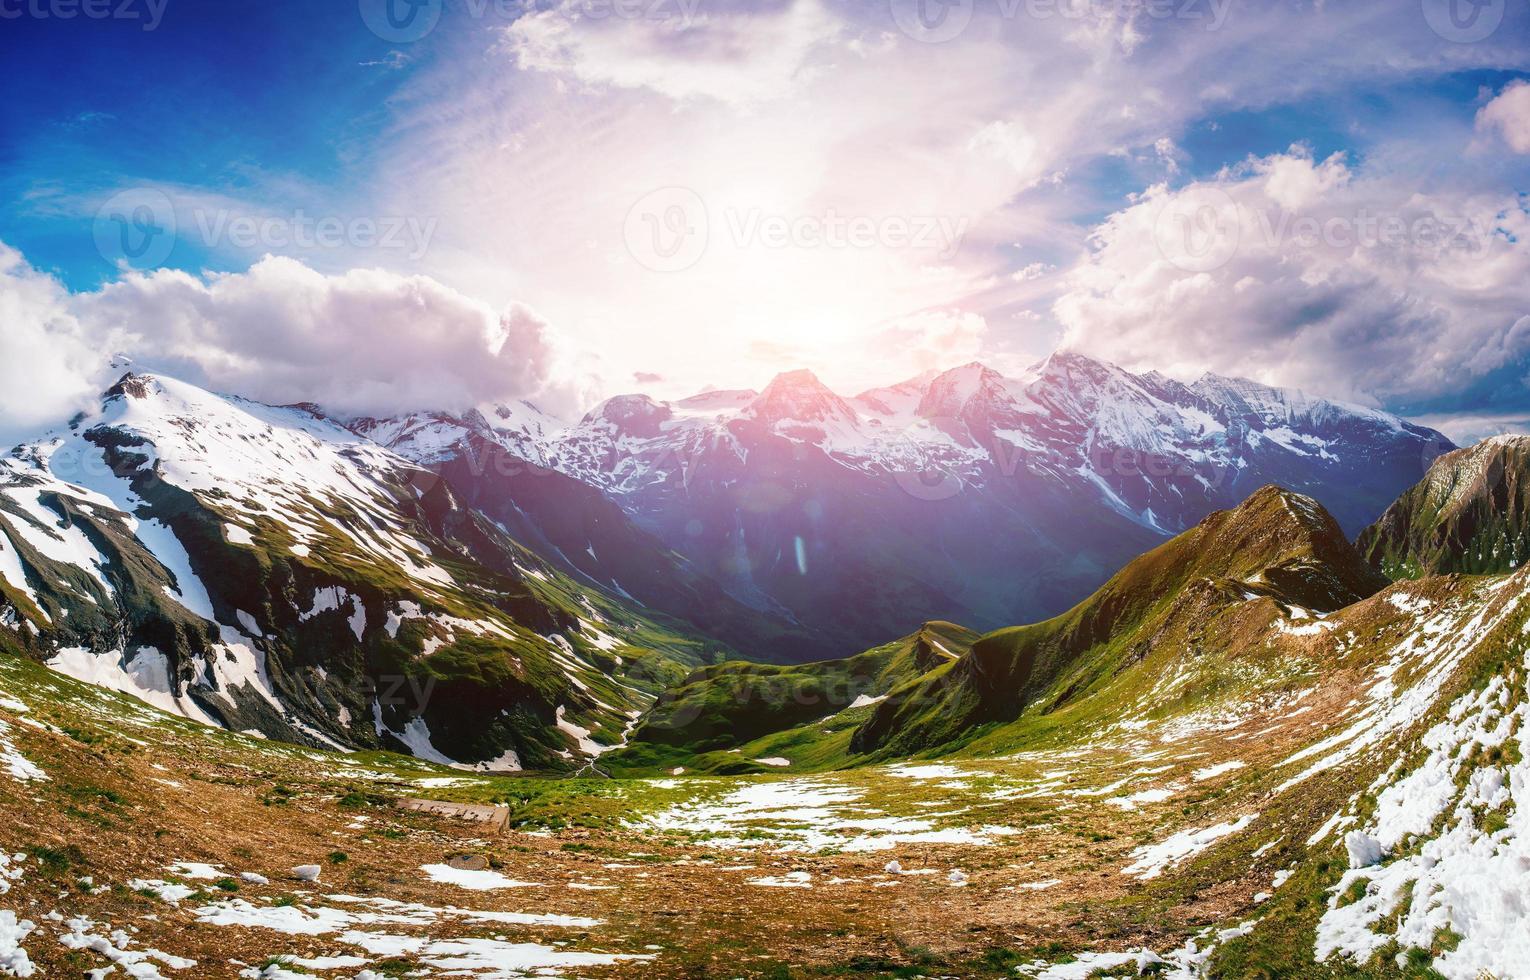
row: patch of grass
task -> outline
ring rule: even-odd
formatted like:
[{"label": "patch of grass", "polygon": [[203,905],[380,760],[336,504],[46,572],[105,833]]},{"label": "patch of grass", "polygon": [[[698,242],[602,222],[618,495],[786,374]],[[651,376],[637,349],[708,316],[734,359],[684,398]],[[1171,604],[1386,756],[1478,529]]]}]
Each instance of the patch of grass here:
[{"label": "patch of grass", "polygon": [[121,795],[115,791],[108,788],[86,783],[64,785],[62,788],[64,793],[76,800],[86,803],[104,803],[116,806],[122,806],[125,802]]},{"label": "patch of grass", "polygon": [[284,806],[289,804],[292,798],[297,795],[297,791],[292,788],[282,784],[277,784],[260,799],[263,804],[269,806]]},{"label": "patch of grass", "polygon": [[84,861],[83,852],[75,845],[67,845],[60,849],[36,846],[27,849],[27,853],[35,859],[45,875],[58,876],[66,873],[72,868]]}]

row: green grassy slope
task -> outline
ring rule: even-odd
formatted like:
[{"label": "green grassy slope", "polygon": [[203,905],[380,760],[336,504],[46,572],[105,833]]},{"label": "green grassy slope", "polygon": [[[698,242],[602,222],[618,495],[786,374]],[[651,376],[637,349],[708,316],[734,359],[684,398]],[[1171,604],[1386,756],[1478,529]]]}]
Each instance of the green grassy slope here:
[{"label": "green grassy slope", "polygon": [[[51,776],[1,799],[30,829],[122,818],[126,800],[147,821],[172,784],[126,770],[222,763],[218,780],[277,781],[258,806],[309,807],[324,847],[362,804],[375,823],[390,819],[371,797],[413,793],[510,806],[519,835],[505,852],[520,879],[569,862],[645,891],[543,889],[575,911],[642,923],[632,947],[666,946],[659,963],[631,975],[702,975],[684,957],[723,957],[728,976],[1135,976],[1139,961],[1175,976],[1360,978],[1517,975],[1526,829],[1517,805],[1530,779],[1525,759],[1530,569],[1508,576],[1447,575],[1382,586],[1310,500],[1269,489],[1129,567],[1089,604],[1056,621],[985,636],[955,660],[972,635],[945,623],[847,661],[803,669],[724,664],[693,672],[648,721],[667,716],[683,745],[645,740],[599,761],[618,778],[491,777],[449,772],[408,759],[316,752],[192,725],[6,657],[0,637],[0,694],[28,702],[22,716],[1,700],[15,749]],[[1014,716],[970,725],[924,749],[939,763],[878,765],[851,745],[854,734],[908,690],[966,683],[979,656],[993,673],[1027,657],[1033,693]],[[426,858],[394,856],[417,840],[388,837],[374,851],[347,844],[374,888],[400,888]],[[77,835],[101,880],[131,881],[120,841],[145,829],[127,822],[119,836]],[[860,957],[802,966],[822,950],[889,935],[938,950],[882,949],[874,967]],[[738,692],[748,692],[751,731],[719,733]],[[791,682],[829,698],[797,722]],[[888,700],[827,714],[861,685]],[[691,908],[724,910],[709,932],[679,917]],[[765,875],[809,875],[812,887],[760,887]],[[38,911],[58,905],[59,888],[41,881]],[[736,955],[745,941],[788,973]],[[654,779],[662,766],[695,770]],[[33,938],[38,956],[57,944]]]},{"label": "green grassy slope", "polygon": [[1197,526],[1129,564],[1093,595],[1064,615],[1045,622],[996,632],[977,641],[969,655],[894,691],[851,740],[854,751],[880,757],[925,751],[969,737],[980,726],[1013,721],[1028,709],[1052,712],[1141,660],[1166,631],[1191,632],[1213,620],[1218,612],[1262,596],[1281,607],[1329,612],[1373,593],[1386,583],[1363,563],[1331,516],[1311,499],[1269,487],[1256,492],[1238,509],[1213,514]]},{"label": "green grassy slope", "polygon": [[[795,762],[805,748],[821,763],[845,763],[842,753],[848,744],[848,731],[869,715],[870,705],[893,689],[965,655],[978,635],[954,624],[933,621],[909,636],[849,658],[801,665],[782,666],[733,661],[701,668],[664,694],[642,718],[627,750],[607,761],[619,770],[661,769],[679,765],[725,771],[751,771],[759,767],[749,760],[760,757],[783,757],[774,749],[790,744]],[[827,741],[837,743],[836,751],[817,744]]]}]

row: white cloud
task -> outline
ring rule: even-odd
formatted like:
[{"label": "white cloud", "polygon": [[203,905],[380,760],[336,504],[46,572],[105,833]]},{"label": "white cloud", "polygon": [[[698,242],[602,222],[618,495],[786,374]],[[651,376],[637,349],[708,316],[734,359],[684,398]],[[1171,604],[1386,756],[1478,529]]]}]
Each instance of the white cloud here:
[{"label": "white cloud", "polygon": [[546,382],[552,353],[545,323],[523,306],[513,305],[501,313],[428,277],[362,269],[327,277],[292,259],[267,256],[246,272],[195,277],[175,270],[128,275],[97,292],[75,298],[81,318],[141,360],[191,380],[267,402],[314,401],[343,414],[384,414],[423,409],[462,409],[484,402],[534,394]]},{"label": "white cloud", "polygon": [[1052,264],[1041,262],[1032,262],[1013,273],[1010,278],[1016,282],[1026,282],[1044,277],[1056,271],[1056,267]]},{"label": "white cloud", "polygon": [[1037,141],[1025,128],[1023,124],[1008,120],[999,120],[987,124],[974,135],[968,145],[969,150],[985,154],[1009,166],[1017,174],[1031,181],[1040,174],[1036,174]]},{"label": "white cloud", "polygon": [[292,259],[268,257],[244,272],[197,277],[178,271],[127,274],[96,292],[70,294],[56,279],[28,268],[15,250],[0,248],[0,411],[11,439],[32,435],[90,403],[108,378],[107,356],[115,351],[131,356],[140,366],[269,403],[315,402],[344,415],[389,414],[415,410],[460,410],[484,403],[537,395],[546,388],[556,352],[547,324],[525,306],[513,303],[501,312],[426,277],[360,269],[334,276],[323,275]]},{"label": "white cloud", "polygon": [[1271,156],[1262,161],[1259,169],[1263,177],[1263,191],[1268,200],[1285,211],[1297,212],[1316,206],[1320,207],[1332,191],[1349,180],[1351,173],[1343,158],[1336,155],[1316,164],[1305,151],[1297,150],[1290,153]]},{"label": "white cloud", "polygon": [[67,292],[56,280],[30,267],[19,253],[0,242],[0,442],[8,446],[39,434],[39,430],[59,423],[88,406],[106,376],[107,356],[70,312]]},{"label": "white cloud", "polygon": [[1463,413],[1434,414],[1414,417],[1410,421],[1440,431],[1459,446],[1467,446],[1492,436],[1505,434],[1522,435],[1530,434],[1530,412],[1499,414]]},{"label": "white cloud", "polygon": [[[1087,230],[1077,218],[1118,208],[1121,179],[1101,180],[1100,159],[1122,152],[1125,181],[1189,169],[1190,129],[1221,113],[1267,109],[1397,79],[1526,62],[1526,52],[1503,36],[1468,46],[1445,46],[1420,17],[1400,17],[1390,4],[1178,4],[1187,16],[1150,16],[1140,4],[975,4],[968,27],[945,43],[920,43],[898,29],[892,4],[844,5],[815,0],[708,0],[690,18],[583,18],[575,2],[525,17],[498,31],[492,50],[467,37],[453,56],[415,71],[396,100],[398,135],[381,167],[382,210],[444,216],[424,268],[476,295],[526,300],[600,357],[608,378],[656,368],[679,386],[756,384],[761,350],[798,351],[817,368],[848,341],[860,341],[868,374],[888,352],[873,346],[881,324],[932,309],[977,313],[993,324],[988,355],[1018,341],[1013,308],[1034,305],[1053,284],[1010,277],[1037,259],[1065,266],[1085,250]],[[963,246],[954,257],[886,247],[839,250],[743,248],[716,233],[695,265],[681,274],[657,273],[634,261],[623,240],[624,223],[638,201],[664,188],[682,188],[704,199],[714,225],[753,211],[783,218],[936,216],[965,223]],[[1337,174],[1303,167],[1276,181],[1275,194],[1294,205]]]},{"label": "white cloud", "polygon": [[878,346],[898,353],[898,368],[888,373],[880,385],[934,369],[944,369],[978,359],[986,349],[989,328],[984,318],[975,314],[950,311],[927,311],[890,322],[878,335],[875,342]]},{"label": "white cloud", "polygon": [[1177,146],[1173,140],[1167,137],[1161,137],[1153,143],[1155,153],[1164,166],[1166,171],[1171,175],[1177,174],[1180,170],[1180,163],[1186,156],[1182,149]]},{"label": "white cloud", "polygon": [[811,57],[821,45],[842,33],[843,23],[831,17],[817,0],[800,0],[769,11],[730,10],[720,3],[709,3],[704,13],[689,10],[696,3],[646,5],[645,16],[590,16],[588,0],[565,0],[551,9],[519,18],[504,31],[504,46],[521,69],[567,75],[591,86],[608,85],[629,89],[646,88],[676,99],[707,98],[742,106],[784,97],[812,74]]},{"label": "white cloud", "polygon": [[1480,109],[1476,117],[1476,124],[1479,132],[1496,134],[1516,154],[1530,154],[1530,82],[1518,81],[1509,85],[1495,98]]},{"label": "white cloud", "polygon": [[1530,217],[1513,196],[1427,190],[1393,175],[1372,177],[1356,173],[1339,156],[1318,162],[1299,150],[1249,162],[1214,179],[1174,191],[1160,185],[1104,222],[1094,234],[1094,253],[1071,270],[1054,312],[1066,328],[1065,343],[1132,365],[1189,374],[1205,369],[1248,375],[1366,401],[1431,398],[1463,390],[1475,380],[1524,362],[1530,351]]},{"label": "white cloud", "polygon": [[[870,384],[904,372],[909,358],[883,340],[889,324],[927,316],[976,318],[992,326],[948,345],[984,359],[1052,345],[1059,325],[1034,316],[1059,296],[1075,318],[1099,313],[1102,325],[1066,324],[1107,356],[1207,366],[1207,348],[1224,329],[1264,357],[1257,370],[1276,380],[1321,378],[1319,349],[1342,365],[1357,344],[1374,343],[1378,359],[1345,383],[1362,391],[1425,390],[1459,363],[1481,373],[1520,356],[1506,285],[1523,273],[1519,249],[1495,247],[1480,262],[1372,252],[1350,263],[1318,250],[1256,249],[1200,277],[1164,264],[1156,248],[1133,255],[1129,236],[1154,230],[1129,208],[1100,230],[1101,253],[1065,278],[1050,272],[1088,254],[1089,217],[1121,208],[1121,192],[1192,168],[1224,163],[1198,134],[1222,116],[1363,93],[1478,68],[1505,70],[1530,63],[1530,52],[1510,30],[1473,45],[1445,45],[1420,17],[1398,17],[1394,3],[1180,4],[1171,18],[1132,4],[974,4],[972,24],[944,44],[921,44],[899,30],[889,3],[833,4],[823,0],[676,0],[640,5],[645,16],[589,16],[612,5],[565,0],[513,20],[460,18],[416,53],[387,103],[387,135],[358,168],[356,213],[440,218],[430,249],[406,270],[430,275],[431,316],[446,322],[446,367],[432,375],[408,342],[395,362],[371,350],[332,389],[360,404],[424,401],[437,393],[543,389],[576,410],[610,378],[624,388],[635,369],[663,374],[668,392],[756,384],[771,372],[808,363],[829,377],[844,359]],[[1450,200],[1357,178],[1343,160],[1316,161],[1284,153],[1218,181],[1305,214],[1374,192],[1400,212],[1448,206],[1490,211],[1504,202],[1462,195]],[[1418,115],[1378,136],[1354,121],[1355,142],[1378,172],[1435,174],[1468,187],[1496,180],[1522,159],[1501,153],[1493,176],[1475,177],[1457,157],[1471,136],[1471,109],[1440,99],[1419,101]],[[730,239],[728,224],[754,215],[788,220],[940,218],[963,227],[961,249],[769,247]],[[623,232],[637,202],[665,187],[692,190],[708,207],[712,237],[693,269],[662,274],[634,259]],[[162,276],[117,290],[118,321],[151,296],[194,319],[253,323],[255,284]],[[529,343],[527,379],[478,339],[515,300],[526,303],[567,333]],[[161,352],[234,388],[259,374],[239,337],[214,332],[195,353]],[[311,343],[290,359],[275,350],[260,389],[270,397],[311,397],[326,389],[312,363],[337,352]],[[361,283],[347,273],[298,290],[344,321],[373,286],[399,300],[409,276]],[[1389,335],[1367,340],[1368,325],[1404,323],[1471,346],[1471,356],[1410,347]],[[1201,344],[1160,343],[1149,323],[1175,323]],[[1499,141],[1501,108],[1487,107],[1478,139]],[[344,270],[355,254],[303,256],[324,271]],[[317,315],[272,303],[284,317],[313,321]],[[255,253],[222,251],[224,264],[254,261]],[[264,283],[282,278],[260,266],[243,275]],[[1329,319],[1333,333],[1294,327]],[[1172,300],[1202,319],[1174,315]]]}]

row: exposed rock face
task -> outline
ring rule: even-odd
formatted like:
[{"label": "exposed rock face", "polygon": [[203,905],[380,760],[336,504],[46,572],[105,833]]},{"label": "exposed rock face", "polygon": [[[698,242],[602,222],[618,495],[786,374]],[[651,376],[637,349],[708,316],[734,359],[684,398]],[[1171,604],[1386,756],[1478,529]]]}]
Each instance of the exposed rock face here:
[{"label": "exposed rock face", "polygon": [[1402,495],[1376,523],[1361,534],[1358,545],[1371,564],[1395,579],[1450,572],[1481,574],[1509,572],[1522,566],[1530,556],[1530,437],[1499,436],[1437,458],[1423,481]]}]

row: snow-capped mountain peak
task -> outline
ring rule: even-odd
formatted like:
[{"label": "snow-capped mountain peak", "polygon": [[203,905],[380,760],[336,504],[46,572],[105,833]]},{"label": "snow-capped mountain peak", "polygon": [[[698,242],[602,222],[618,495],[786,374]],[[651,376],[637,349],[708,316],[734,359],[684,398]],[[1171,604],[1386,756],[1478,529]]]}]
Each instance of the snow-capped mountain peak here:
[{"label": "snow-capped mountain peak", "polygon": [[930,419],[963,417],[974,412],[986,414],[991,409],[1014,402],[1002,375],[980,363],[974,362],[938,375],[930,381],[917,409],[919,417]]},{"label": "snow-capped mountain peak", "polygon": [[621,435],[643,438],[657,436],[664,424],[673,418],[672,409],[666,404],[658,402],[645,394],[630,394],[611,397],[602,402],[585,417],[584,424],[605,424]]},{"label": "snow-capped mountain peak", "polygon": [[746,408],[759,397],[759,392],[752,389],[739,389],[735,390],[712,390],[699,393],[672,403],[672,409],[681,414],[701,416],[736,413]]},{"label": "snow-capped mountain peak", "polygon": [[[103,395],[98,409],[77,419],[68,430],[26,445],[0,461],[0,620],[30,652],[60,672],[127,692],[199,721],[334,747],[391,745],[440,763],[459,758],[502,760],[557,756],[558,727],[549,720],[534,744],[493,725],[500,712],[534,703],[536,717],[570,716],[619,731],[643,700],[619,678],[624,661],[606,655],[628,641],[644,614],[613,584],[607,592],[574,582],[544,538],[520,537],[464,500],[449,479],[378,444],[385,437],[425,457],[448,438],[495,441],[503,435],[483,412],[358,421],[356,432],[307,407],[276,407],[211,392],[164,376],[129,373]],[[385,673],[428,671],[427,663],[446,650],[491,668],[441,703],[396,700],[369,682]],[[603,526],[622,523],[615,506],[584,486],[616,519],[597,513]]]},{"label": "snow-capped mountain peak", "polygon": [[[632,520],[758,609],[782,610],[804,626],[847,637],[846,651],[879,638],[887,623],[875,610],[893,605],[916,617],[997,625],[1050,615],[1070,606],[1124,560],[1272,482],[1320,500],[1351,534],[1371,521],[1449,444],[1440,435],[1380,413],[1214,376],[1190,387],[1159,373],[1136,374],[1077,351],[1060,351],[1015,377],[976,362],[843,398],[808,370],[782,373],[761,391],[711,391],[670,404],[637,394],[610,398],[579,422],[514,453],[608,493]],[[852,530],[868,521],[900,530],[894,538]],[[898,542],[896,557],[866,548],[872,539]],[[886,580],[889,593],[879,598],[860,595],[872,580]],[[1024,573],[1002,557],[1008,553],[1026,556]]]},{"label": "snow-capped mountain peak", "polygon": [[886,420],[901,420],[906,423],[915,418],[918,407],[930,385],[942,372],[936,369],[930,369],[910,379],[890,386],[870,389],[856,396],[853,401],[862,414]]},{"label": "snow-capped mountain peak", "polygon": [[814,444],[830,452],[855,452],[866,442],[862,419],[854,407],[827,387],[810,370],[795,370],[778,375],[741,413],[742,417],[764,424],[778,434],[801,442]]},{"label": "snow-capped mountain peak", "polygon": [[811,370],[802,369],[778,374],[747,408],[745,414],[766,423],[794,422],[847,424],[854,425],[858,420],[858,414],[852,406],[822,383]]},{"label": "snow-capped mountain peak", "polygon": [[502,446],[528,461],[540,463],[542,449],[556,433],[567,428],[567,424],[524,400],[485,406],[459,414],[439,412],[419,412],[386,419],[362,418],[349,421],[346,428],[413,461],[424,464],[434,463],[452,454],[465,435],[471,434]]}]

